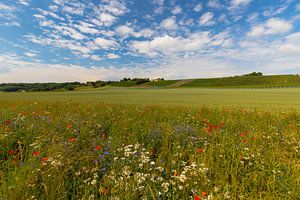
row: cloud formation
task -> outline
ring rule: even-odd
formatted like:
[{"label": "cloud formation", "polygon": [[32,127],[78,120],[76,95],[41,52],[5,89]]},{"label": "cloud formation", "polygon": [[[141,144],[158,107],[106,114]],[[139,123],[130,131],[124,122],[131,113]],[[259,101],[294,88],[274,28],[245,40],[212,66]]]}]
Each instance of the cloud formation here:
[{"label": "cloud formation", "polygon": [[[124,76],[130,76],[137,77],[146,74],[150,77],[156,77],[177,78],[223,76],[250,72],[255,70],[267,73],[296,73],[300,69],[299,55],[300,9],[299,4],[296,0],[280,1],[239,0],[222,1],[218,0],[192,1],[180,1],[148,0],[143,1],[111,0],[88,1],[78,0],[67,1],[61,0],[51,0],[40,3],[30,0],[19,0],[15,1],[3,0],[0,4],[0,57],[5,65],[0,68],[0,82],[19,79],[23,81],[32,81],[45,79],[56,80],[55,76],[62,80],[118,79]],[[49,72],[49,78],[45,76],[37,77],[33,74],[42,74],[42,70]],[[57,74],[63,70],[67,70],[71,73],[64,73],[65,78]],[[20,74],[27,69],[28,76],[21,78]],[[201,70],[202,74],[194,73]]]}]

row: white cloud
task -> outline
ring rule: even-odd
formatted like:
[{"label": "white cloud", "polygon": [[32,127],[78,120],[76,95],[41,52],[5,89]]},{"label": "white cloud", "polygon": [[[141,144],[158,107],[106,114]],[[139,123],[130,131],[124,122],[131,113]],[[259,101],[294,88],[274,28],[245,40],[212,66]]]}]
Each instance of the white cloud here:
[{"label": "white cloud", "polygon": [[175,6],[171,12],[174,16],[175,15],[182,13],[182,8],[179,6]]},{"label": "white cloud", "polygon": [[55,24],[54,23],[54,22],[50,20],[44,20],[40,22],[39,25],[43,27],[49,27]]},{"label": "white cloud", "polygon": [[300,44],[300,32],[296,32],[291,34],[287,36],[286,35],[286,39],[289,43],[294,44]]},{"label": "white cloud", "polygon": [[32,35],[26,35],[25,37],[28,41],[45,46],[52,46],[65,49],[68,49],[75,52],[79,52],[83,54],[89,54],[95,46],[93,42],[93,46],[89,47],[84,46],[77,42],[71,41],[73,40],[68,40],[64,39],[59,36],[56,36],[52,38],[39,37]]},{"label": "white cloud", "polygon": [[201,16],[199,22],[201,25],[206,26],[210,26],[215,24],[216,22],[214,20],[214,14],[211,12],[207,12]]},{"label": "white cloud", "polygon": [[45,19],[46,17],[44,15],[36,14],[32,16],[36,17],[35,18],[41,19]]},{"label": "white cloud", "polygon": [[296,10],[299,11],[300,11],[300,3],[296,5]]},{"label": "white cloud", "polygon": [[247,19],[248,22],[255,22],[259,16],[259,13],[254,13],[250,15],[249,15]]},{"label": "white cloud", "polygon": [[298,45],[290,44],[286,44],[281,46],[280,46],[278,50],[281,52],[291,55],[293,54],[298,55],[300,54],[300,46]]},{"label": "white cloud", "polygon": [[164,5],[164,0],[153,0],[153,3],[161,6]]},{"label": "white cloud", "polygon": [[14,26],[21,27],[21,25],[17,18],[16,13],[19,9],[15,6],[5,4],[0,2],[0,26]]},{"label": "white cloud", "polygon": [[85,9],[85,5],[81,3],[77,2],[73,4],[75,6],[70,6],[64,5],[62,9],[64,12],[75,15],[81,15],[81,17],[84,13]]},{"label": "white cloud", "polygon": [[108,13],[101,13],[97,18],[97,19],[92,20],[92,22],[99,26],[109,26],[113,25],[116,21],[118,19],[114,16]]},{"label": "white cloud", "polygon": [[82,15],[83,15],[83,10],[79,10],[79,9],[68,6],[64,6],[63,9],[63,11],[71,14]]},{"label": "white cloud", "polygon": [[127,7],[126,6],[125,2],[121,0],[102,0],[102,2],[107,3],[104,5],[100,5],[100,10],[105,10],[103,11],[108,12],[116,16],[121,16],[125,14],[125,13],[129,11]]},{"label": "white cloud", "polygon": [[186,59],[172,59],[172,62],[166,63],[159,67],[148,66],[147,68],[139,66],[130,67],[123,67],[121,68],[112,66],[107,68],[101,67],[92,67],[88,68],[76,65],[48,64],[33,62],[27,62],[17,59],[8,58],[0,55],[0,59],[8,68],[4,68],[0,65],[0,83],[11,82],[63,82],[78,81],[83,82],[101,80],[118,80],[123,77],[147,77],[152,78],[159,77],[163,77],[167,79],[186,78],[213,77],[229,75],[233,75],[237,73],[238,69],[231,66],[231,64],[226,63],[199,57],[193,57]]},{"label": "white cloud", "polygon": [[207,6],[213,8],[218,9],[222,7],[221,3],[217,0],[209,0],[207,4]]},{"label": "white cloud", "polygon": [[172,37],[168,35],[163,36],[161,37],[157,37],[150,41],[135,41],[131,42],[131,48],[138,53],[150,56],[156,56],[161,54],[162,53],[166,55],[170,55],[182,52],[194,51],[199,50],[210,42],[211,40],[208,32],[199,32],[201,33],[197,33],[193,34],[186,38],[178,37]]},{"label": "white cloud", "polygon": [[93,60],[98,61],[102,60],[100,56],[96,55],[92,55],[90,58]]},{"label": "white cloud", "polygon": [[109,30],[100,30],[100,34],[101,34],[108,37],[112,37],[116,35],[117,34],[113,31]]},{"label": "white cloud", "polygon": [[281,52],[289,56],[293,56],[294,55],[300,57],[297,55],[300,55],[300,32],[295,32],[285,37],[285,42],[278,48],[280,52]]},{"label": "white cloud", "polygon": [[[43,17],[45,18],[45,16],[49,16],[54,17],[52,18],[58,19],[62,21],[66,20],[65,19],[59,16],[53,12],[49,11],[47,11],[40,9],[36,9],[40,11],[42,15],[46,15]],[[33,16],[38,16],[36,17],[41,19],[42,18],[41,15],[36,14],[36,15]]]},{"label": "white cloud", "polygon": [[19,0],[19,3],[23,5],[28,6],[30,5],[30,0]]},{"label": "white cloud", "polygon": [[95,39],[95,44],[99,46],[102,49],[114,49],[117,45],[118,47],[118,43],[113,40],[111,40],[103,38],[98,37],[98,38]]},{"label": "white cloud", "polygon": [[110,59],[116,59],[120,58],[120,56],[113,53],[109,53],[108,55],[107,53],[107,58]]},{"label": "white cloud", "polygon": [[96,29],[94,25],[86,22],[80,21],[79,24],[75,24],[74,27],[78,29],[80,32],[89,34],[94,35],[94,34],[98,34],[101,32],[97,29]]},{"label": "white cloud", "polygon": [[164,29],[171,30],[177,29],[178,27],[177,22],[176,24],[176,19],[173,15],[172,17],[170,17],[164,20],[160,23],[160,27]]},{"label": "white cloud", "polygon": [[265,35],[272,35],[276,34],[285,33],[293,29],[293,24],[290,22],[282,19],[276,18],[272,18],[268,20],[263,24],[261,24],[253,26],[251,31],[248,34],[248,36],[255,37],[257,37]]},{"label": "white cloud", "polygon": [[225,61],[220,61],[203,57],[194,56],[186,57],[188,58],[180,59],[176,58],[172,59],[169,63],[161,65],[159,68],[152,68],[148,69],[148,73],[150,77],[163,77],[166,79],[184,79],[212,77],[220,77],[236,75],[241,73],[241,71],[236,65],[229,63]]},{"label": "white cloud", "polygon": [[122,25],[118,27],[117,26],[116,32],[123,37],[126,38],[130,36],[137,37],[143,37],[148,38],[146,37],[150,37],[155,33],[150,29],[144,29],[139,31],[135,31],[134,28],[131,27],[127,25]]},{"label": "white cloud", "polygon": [[91,68],[89,69],[81,66],[71,65],[58,65],[45,64],[41,63],[27,62],[15,60],[11,61],[5,61],[9,68],[8,72],[0,73],[0,82],[4,83],[7,82],[52,82],[75,81],[80,81],[85,82],[89,80],[100,80],[104,78],[105,69],[99,68]]},{"label": "white cloud", "polygon": [[53,0],[54,3],[58,5],[63,5],[65,1],[63,0]]},{"label": "white cloud", "polygon": [[192,18],[190,18],[185,20],[183,19],[179,21],[179,25],[184,26],[190,26],[194,24],[194,19]]},{"label": "white cloud", "polygon": [[202,4],[200,3],[196,5],[193,10],[196,12],[200,12],[202,9]]},{"label": "white cloud", "polygon": [[51,23],[49,26],[62,33],[63,35],[68,36],[76,40],[81,40],[86,38],[87,37],[74,29],[70,27],[64,26],[60,26],[55,24],[51,25]]},{"label": "white cloud", "polygon": [[4,4],[0,2],[0,10],[10,11],[14,11],[17,9],[15,7]]},{"label": "white cloud", "polygon": [[133,28],[130,27],[126,25],[121,25],[123,26],[119,26],[116,30],[116,32],[122,36],[128,36],[133,34],[134,32]]},{"label": "white cloud", "polygon": [[284,5],[280,7],[275,10],[274,15],[282,14],[283,12],[287,10],[289,6],[288,5]]},{"label": "white cloud", "polygon": [[231,5],[234,9],[235,8],[242,6],[245,6],[249,4],[252,0],[233,0],[231,1]]},{"label": "white cloud", "polygon": [[225,15],[224,13],[220,15],[218,19],[219,23],[220,22],[228,23],[229,22],[227,18],[226,13]]},{"label": "white cloud", "polygon": [[21,27],[21,24],[19,22],[13,21],[9,21],[11,22],[6,22],[0,23],[0,26],[6,26],[11,27],[12,26]]},{"label": "white cloud", "polygon": [[37,54],[30,52],[25,52],[24,54],[28,57],[36,57],[37,55]]},{"label": "white cloud", "polygon": [[154,9],[154,13],[157,14],[162,14],[164,11],[164,0],[152,0],[152,3],[156,5],[156,7]]},{"label": "white cloud", "polygon": [[219,46],[227,48],[227,47],[231,47],[231,46],[233,42],[233,41],[231,37],[231,33],[228,31],[223,31],[225,32],[221,32],[215,35],[211,36],[211,39],[210,46]]},{"label": "white cloud", "polygon": [[289,5],[282,5],[276,8],[270,8],[264,11],[263,14],[265,17],[270,17],[275,16],[281,14],[288,9]]}]

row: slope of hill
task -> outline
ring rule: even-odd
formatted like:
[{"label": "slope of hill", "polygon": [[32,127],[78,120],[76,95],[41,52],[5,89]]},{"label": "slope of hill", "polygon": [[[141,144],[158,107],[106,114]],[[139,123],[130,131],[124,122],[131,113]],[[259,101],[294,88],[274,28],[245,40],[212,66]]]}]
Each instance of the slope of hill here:
[{"label": "slope of hill", "polygon": [[200,79],[196,79],[188,83],[183,85],[183,87],[250,87],[248,88],[257,87],[289,87],[300,86],[300,76],[298,75],[274,75],[270,76],[240,76],[232,77],[216,78]]},{"label": "slope of hill", "polygon": [[155,82],[150,82],[145,84],[146,86],[151,87],[169,88],[186,87],[191,87],[214,88],[260,88],[283,87],[300,87],[300,75],[271,75],[269,76],[237,76],[233,77],[213,78],[194,79],[178,80],[163,80]]},{"label": "slope of hill", "polygon": [[190,79],[176,80],[166,80],[152,81],[152,82],[148,79],[141,79],[121,81],[106,81],[108,82],[101,81],[82,83],[77,82],[61,83],[6,83],[0,84],[0,91],[8,92],[25,91],[49,91],[82,90],[86,89],[91,90],[98,88],[116,87],[139,88],[207,88],[261,88],[284,87],[300,87],[300,75],[285,75],[253,76],[243,75],[245,76],[240,76],[217,78]]}]

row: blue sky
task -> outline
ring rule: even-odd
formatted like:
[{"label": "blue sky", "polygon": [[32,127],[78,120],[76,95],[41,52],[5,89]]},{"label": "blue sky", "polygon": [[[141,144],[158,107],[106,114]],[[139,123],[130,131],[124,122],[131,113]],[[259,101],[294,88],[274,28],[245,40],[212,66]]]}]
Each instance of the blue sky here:
[{"label": "blue sky", "polygon": [[142,77],[174,79],[227,76],[248,73],[254,71],[260,71],[266,74],[294,74],[300,72],[300,2],[295,0],[199,0],[70,0],[0,0],[0,82],[39,82],[60,81],[116,80],[125,77]]}]

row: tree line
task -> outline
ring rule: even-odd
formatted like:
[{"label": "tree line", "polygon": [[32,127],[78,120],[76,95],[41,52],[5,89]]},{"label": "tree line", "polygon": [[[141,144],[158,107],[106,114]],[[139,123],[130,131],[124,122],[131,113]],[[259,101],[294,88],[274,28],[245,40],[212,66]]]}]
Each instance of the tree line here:
[{"label": "tree line", "polygon": [[88,86],[96,88],[101,87],[108,86],[106,85],[127,86],[129,82],[131,86],[133,85],[137,85],[145,83],[150,82],[150,78],[124,78],[119,81],[100,81],[102,80],[94,81],[89,81],[85,83],[76,82],[54,83],[4,83],[0,84],[0,91],[9,92],[21,92],[42,91],[50,91],[62,89],[70,91],[73,90],[78,87],[84,86]]}]

